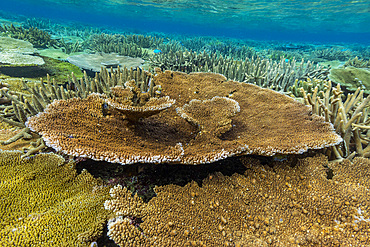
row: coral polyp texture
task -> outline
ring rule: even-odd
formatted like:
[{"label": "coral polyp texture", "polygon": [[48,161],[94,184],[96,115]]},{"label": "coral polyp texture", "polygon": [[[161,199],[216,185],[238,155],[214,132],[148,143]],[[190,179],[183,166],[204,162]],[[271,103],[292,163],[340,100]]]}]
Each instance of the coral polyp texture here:
[{"label": "coral polyp texture", "polygon": [[210,133],[219,136],[223,134],[232,128],[231,121],[232,123],[231,117],[240,112],[240,108],[238,102],[229,98],[225,97],[220,97],[216,96],[209,100],[203,100],[203,101],[195,99],[191,100],[188,105],[187,103],[182,107],[176,109],[178,114],[189,122],[199,127],[201,133],[206,135]]},{"label": "coral polyp texture", "polygon": [[102,236],[108,214],[102,204],[108,197],[109,187],[105,186],[101,180],[95,178],[85,170],[78,174],[72,162],[67,162],[60,156],[52,153],[40,154],[31,158],[21,158],[22,152],[16,151],[0,151],[0,196],[1,200],[0,207],[0,246],[82,246],[88,246]]},{"label": "coral polyp texture", "polygon": [[[369,179],[358,175],[369,174],[370,163],[368,159],[356,158],[353,163],[347,160],[341,163],[329,163],[324,155],[300,159],[288,158],[288,160],[271,162],[267,165],[262,165],[259,160],[246,156],[240,158],[246,169],[245,173],[225,176],[220,173],[211,174],[199,185],[193,181],[182,187],[172,184],[155,188],[156,196],[146,203],[136,196],[132,196],[128,190],[119,185],[110,190],[112,199],[105,202],[105,207],[116,215],[108,224],[108,235],[120,246],[317,246],[366,246],[370,245]],[[327,176],[328,169],[324,166],[330,166],[334,175],[330,180]]]},{"label": "coral polyp texture", "polygon": [[[159,72],[153,79],[156,85],[161,85],[161,94],[163,98],[169,97],[174,106],[162,111],[150,117],[131,121],[128,113],[106,109],[105,101],[112,103],[107,95],[92,94],[85,99],[58,100],[48,105],[44,112],[28,119],[26,125],[32,130],[42,135],[47,145],[65,153],[71,155],[124,164],[140,162],[155,163],[168,162],[172,163],[193,164],[210,163],[230,156],[250,153],[270,156],[277,153],[286,154],[299,154],[311,149],[318,149],[338,144],[342,139],[334,132],[331,124],[324,122],[324,118],[311,114],[310,108],[286,96],[268,89],[264,89],[252,84],[229,81],[222,75],[210,73],[197,73],[189,74],[167,71],[163,73]],[[128,93],[137,90],[132,88]]]}]

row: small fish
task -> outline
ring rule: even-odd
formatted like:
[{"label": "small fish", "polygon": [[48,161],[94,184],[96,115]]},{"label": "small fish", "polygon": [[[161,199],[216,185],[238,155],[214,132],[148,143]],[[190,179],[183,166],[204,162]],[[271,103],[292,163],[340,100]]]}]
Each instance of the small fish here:
[{"label": "small fish", "polygon": [[155,49],[153,52],[156,54],[159,54],[163,52],[159,49]]}]

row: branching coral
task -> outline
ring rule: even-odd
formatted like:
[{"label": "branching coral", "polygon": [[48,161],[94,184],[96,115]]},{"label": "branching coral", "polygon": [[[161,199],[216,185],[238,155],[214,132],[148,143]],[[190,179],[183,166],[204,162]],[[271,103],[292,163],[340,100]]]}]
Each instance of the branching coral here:
[{"label": "branching coral", "polygon": [[350,67],[361,68],[370,68],[370,59],[368,60],[364,59],[360,59],[356,56],[355,58],[351,59],[349,59],[344,65],[345,67],[352,66]]},{"label": "branching coral", "polygon": [[139,35],[126,36],[124,35],[112,35],[101,33],[103,34],[96,34],[91,36],[88,42],[91,48],[95,51],[99,52],[112,53],[112,52],[117,53],[121,55],[135,57],[139,57],[143,58],[147,56],[148,52],[141,47],[149,46],[156,46],[153,44],[161,43],[163,39],[158,39],[154,37],[146,37]]},{"label": "branching coral", "polygon": [[233,80],[242,81],[255,84],[263,87],[267,87],[279,91],[287,91],[289,86],[292,86],[296,80],[305,80],[309,78],[327,79],[329,68],[325,68],[321,66],[308,62],[301,61],[301,63],[297,63],[295,59],[292,59],[287,62],[285,58],[280,59],[280,61],[276,62],[258,57],[247,58],[243,61],[235,60],[215,54],[211,55],[205,52],[199,53],[186,51],[186,52],[181,51],[175,52],[171,51],[165,54],[159,54],[151,58],[151,62],[152,66],[159,67],[163,70],[170,70],[186,72],[211,72],[220,73]]},{"label": "branching coral", "polygon": [[39,48],[56,47],[58,46],[58,41],[51,39],[51,35],[47,32],[39,29],[31,27],[29,28],[17,27],[12,24],[9,26],[4,25],[1,27],[0,25],[0,32],[3,32],[13,38],[24,40],[26,40],[32,43],[35,47]]},{"label": "branching coral", "polygon": [[[117,186],[111,190],[112,199],[105,203],[107,209],[115,211],[116,218],[111,220],[108,225],[110,238],[121,246],[269,246],[332,246],[369,245],[370,216],[369,211],[369,180],[361,178],[353,171],[351,162],[347,161],[332,167],[334,174],[333,179],[328,179],[326,166],[328,162],[324,155],[297,160],[291,159],[281,162],[277,161],[265,166],[261,165],[258,160],[243,156],[242,161],[247,169],[243,175],[235,174],[230,177],[218,173],[210,175],[200,186],[193,181],[184,187],[169,185],[154,188],[158,195],[145,204],[139,198],[131,196],[127,189]],[[370,164],[367,159],[355,159],[353,164],[362,171],[369,169]],[[336,174],[343,174],[345,177]]]},{"label": "branching coral", "polygon": [[90,246],[91,242],[96,241],[103,233],[104,225],[109,213],[102,208],[102,204],[107,198],[109,187],[103,186],[102,181],[94,178],[85,169],[81,174],[77,174],[73,162],[67,163],[62,157],[55,154],[41,154],[25,159],[21,158],[22,153],[18,151],[0,151],[0,196],[1,200],[0,207],[0,246]]},{"label": "branching coral", "polygon": [[338,83],[336,87],[332,87],[331,81],[328,80],[325,91],[319,92],[317,86],[312,94],[307,94],[303,88],[301,90],[304,96],[305,102],[307,105],[311,105],[313,114],[325,117],[325,121],[332,123],[337,132],[343,137],[343,143],[337,146],[330,147],[329,150],[328,156],[332,158],[339,159],[346,157],[352,157],[356,155],[364,157],[370,157],[369,123],[369,114],[368,110],[370,103],[370,96],[364,98],[363,91],[358,88],[354,94],[348,94],[344,101],[342,101],[343,91]]}]

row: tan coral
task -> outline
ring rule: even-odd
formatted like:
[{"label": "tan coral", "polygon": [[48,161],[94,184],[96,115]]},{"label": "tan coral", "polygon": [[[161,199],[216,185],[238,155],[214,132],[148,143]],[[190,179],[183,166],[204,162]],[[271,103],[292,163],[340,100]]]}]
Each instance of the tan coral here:
[{"label": "tan coral", "polygon": [[167,96],[163,97],[150,97],[149,93],[143,93],[140,91],[134,93],[132,89],[128,87],[118,86],[111,88],[111,94],[114,96],[105,98],[105,102],[111,107],[121,113],[124,114],[127,119],[134,122],[140,120],[138,119],[145,118],[157,114],[162,111],[172,106],[176,101],[171,99]]},{"label": "tan coral", "polygon": [[[174,107],[160,112],[156,115],[134,122],[126,120],[114,112],[108,115],[104,114],[104,102],[100,95],[92,94],[86,99],[72,99],[55,101],[47,107],[45,111],[29,119],[26,125],[43,136],[46,144],[69,155],[87,157],[97,160],[103,160],[125,164],[138,162],[157,163],[170,162],[174,163],[191,164],[209,163],[235,155],[252,153],[262,155],[273,155],[277,153],[290,154],[302,153],[310,149],[317,149],[338,144],[341,140],[329,123],[325,123],[323,118],[311,114],[310,108],[286,96],[268,89],[264,89],[252,84],[230,81],[226,81],[225,77],[217,74],[205,73],[186,74],[177,72],[166,71],[165,73],[158,73],[154,78],[154,84],[162,86],[162,94],[176,101],[175,106],[182,107],[187,104],[184,109],[188,112],[200,105],[202,109],[213,107],[211,111],[219,115],[226,114],[217,121],[206,121],[200,116],[196,116],[198,123],[201,119],[203,127],[211,123],[215,126],[208,126],[205,130],[213,132],[206,135],[177,115]],[[235,101],[240,105],[240,112],[235,114],[239,109]],[[209,103],[197,104],[198,100]],[[196,114],[203,112],[195,109]],[[211,100],[214,96],[216,100]]]},{"label": "tan coral", "polygon": [[[209,73],[196,73],[186,74],[178,72],[167,71],[164,73],[158,73],[154,78],[157,83],[161,84],[162,88],[162,93],[176,100],[176,106],[181,106],[193,99],[203,100],[212,98],[216,96],[224,97],[228,97],[238,102],[240,107],[240,112],[232,118],[233,124],[233,128],[222,136],[223,144],[230,142],[228,145],[237,145],[237,143],[242,143],[248,146],[245,153],[252,153],[262,155],[273,155],[277,153],[302,153],[310,149],[318,149],[337,144],[341,142],[341,138],[333,132],[333,127],[329,124],[324,122],[322,117],[313,116],[309,108],[294,100],[277,92],[268,89],[264,89],[252,84],[229,81],[222,75]],[[188,153],[195,156],[200,151],[199,147],[194,145],[194,147],[188,146],[185,155]],[[168,113],[174,110],[170,109]],[[234,144],[230,143],[234,140]]]},{"label": "tan coral", "polygon": [[[129,122],[121,118],[110,115],[105,116],[103,113],[104,100],[97,94],[91,94],[85,99],[74,98],[67,100],[57,100],[50,104],[45,111],[33,117],[29,118],[26,124],[34,131],[40,133],[43,137],[47,145],[66,154],[81,157],[87,157],[96,160],[103,160],[115,163],[129,164],[138,162],[153,163],[173,162],[177,161],[183,152],[182,148],[177,139],[168,140],[165,142],[160,140],[166,137],[161,137],[160,133],[156,133],[151,136],[145,135],[148,130],[145,125],[143,126],[133,127]],[[152,127],[163,128],[160,124]]]},{"label": "tan coral", "polygon": [[229,98],[216,96],[209,100],[203,100],[203,101],[195,99],[191,100],[188,105],[187,103],[182,107],[177,108],[176,110],[178,114],[189,122],[199,127],[199,128],[202,133],[206,132],[214,135],[219,136],[223,134],[232,128],[231,121],[232,123],[231,117],[233,117],[236,113],[240,112],[240,108],[238,102]]},{"label": "tan coral", "polygon": [[305,104],[311,105],[313,114],[325,117],[325,121],[332,123],[337,133],[341,135],[344,142],[337,146],[331,146],[326,154],[333,159],[342,160],[344,157],[349,158],[353,158],[355,155],[363,157],[370,157],[370,143],[369,138],[370,134],[369,117],[370,96],[364,97],[364,91],[359,88],[352,94],[349,94],[342,100],[343,92],[339,84],[333,87],[331,81],[325,81],[326,90],[320,91],[316,86],[312,93],[308,93],[302,88],[300,89],[304,97]]},{"label": "tan coral", "polygon": [[[214,174],[203,180],[201,188],[196,182],[191,182],[183,187],[171,184],[155,188],[156,196],[147,203],[140,202],[140,206],[146,208],[146,214],[140,219],[144,222],[137,225],[134,231],[133,222],[128,220],[139,216],[133,210],[121,228],[126,237],[131,236],[129,244],[119,246],[136,246],[131,242],[138,239],[136,234],[129,235],[130,232],[140,230],[145,239],[140,238],[140,246],[281,246],[368,246],[370,237],[370,226],[369,179],[361,179],[353,171],[349,160],[334,167],[334,179],[327,179],[327,168],[328,160],[323,154],[318,156],[301,159],[290,157],[289,160],[272,162],[268,165],[263,165],[256,159],[245,156],[240,159],[247,168],[244,174],[235,174],[230,177],[218,173]],[[130,206],[132,200],[127,200],[131,193],[126,190],[125,195],[114,196],[113,201],[120,203],[116,210],[120,208],[125,209]],[[369,168],[369,161],[365,159],[355,159],[354,164],[364,170]],[[120,236],[121,230],[116,224],[109,234],[111,238]],[[337,176],[336,169],[339,169],[345,180]]]}]

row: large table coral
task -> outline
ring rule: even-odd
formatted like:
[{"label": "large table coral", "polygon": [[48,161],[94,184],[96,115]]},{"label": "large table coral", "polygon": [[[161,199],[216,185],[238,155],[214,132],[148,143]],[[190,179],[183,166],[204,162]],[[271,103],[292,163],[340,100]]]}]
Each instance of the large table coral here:
[{"label": "large table coral", "polygon": [[[342,140],[333,130],[332,125],[325,123],[323,118],[311,114],[310,108],[286,96],[268,89],[264,89],[252,84],[229,81],[222,75],[209,73],[197,73],[189,74],[167,71],[163,73],[158,72],[154,79],[155,85],[161,85],[162,95],[176,100],[174,106],[156,115],[133,122],[123,115],[105,113],[107,106],[104,101],[108,96],[91,95],[86,99],[57,100],[50,104],[45,111],[28,119],[26,125],[43,136],[46,144],[69,155],[79,156],[125,164],[139,162],[161,163],[168,162],[190,164],[210,163],[234,155],[251,153],[270,156],[277,153],[288,154],[302,153],[310,149],[318,149],[337,144]],[[205,114],[208,110],[210,118],[206,120]],[[213,117],[222,112],[225,116]],[[209,104],[218,98],[217,103]],[[192,124],[188,123],[190,114]]]},{"label": "large table coral", "polygon": [[[290,157],[288,160],[271,162],[268,166],[261,164],[259,160],[245,156],[240,159],[247,168],[244,174],[235,174],[229,177],[218,173],[209,175],[200,186],[193,181],[182,187],[173,184],[154,188],[157,196],[146,203],[136,196],[132,196],[128,190],[119,185],[110,190],[112,199],[105,202],[105,207],[117,215],[108,224],[108,235],[120,246],[266,246],[370,246],[369,176],[370,163],[368,159],[356,158],[353,163],[347,161],[330,165],[324,155],[317,156],[296,160]],[[331,170],[324,167],[329,165]],[[327,176],[332,172],[333,176]]]}]

